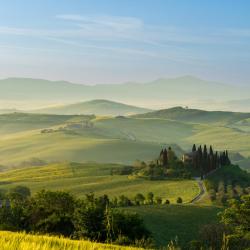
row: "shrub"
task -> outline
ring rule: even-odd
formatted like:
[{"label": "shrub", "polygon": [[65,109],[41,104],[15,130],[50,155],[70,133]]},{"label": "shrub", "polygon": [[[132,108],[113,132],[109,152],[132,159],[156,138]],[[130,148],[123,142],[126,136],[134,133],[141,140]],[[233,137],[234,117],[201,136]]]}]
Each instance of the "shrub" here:
[{"label": "shrub", "polygon": [[214,189],[210,189],[209,192],[209,197],[211,201],[215,201],[216,199],[216,193]]},{"label": "shrub", "polygon": [[147,200],[148,204],[153,204],[153,202],[154,194],[151,192],[150,191],[147,195]]},{"label": "shrub", "polygon": [[139,193],[137,194],[136,195],[134,199],[137,205],[143,204],[145,200],[145,196],[144,198],[143,194]]},{"label": "shrub", "polygon": [[167,199],[166,198],[165,204],[170,204],[170,201]]},{"label": "shrub", "polygon": [[183,201],[181,197],[178,197],[176,202],[179,204],[183,203]]},{"label": "shrub", "polygon": [[10,190],[10,193],[17,193],[21,195],[25,198],[29,197],[31,194],[30,189],[28,187],[24,186],[17,186],[13,188]]},{"label": "shrub", "polygon": [[199,250],[204,249],[202,247],[202,243],[201,242],[196,240],[193,240],[189,242],[188,245],[188,250]]},{"label": "shrub", "polygon": [[158,205],[162,204],[162,198],[160,197],[156,197],[156,199],[155,199],[157,204],[160,204]]},{"label": "shrub", "polygon": [[223,241],[223,249],[238,250],[245,250],[250,248],[250,233],[243,235],[239,234],[235,234],[226,236],[225,237]]},{"label": "shrub", "polygon": [[200,237],[199,237],[202,243],[207,247],[213,249],[220,249],[221,247],[223,236],[227,231],[226,227],[222,224],[207,224],[209,225],[204,225],[200,230],[199,235],[200,233]]}]

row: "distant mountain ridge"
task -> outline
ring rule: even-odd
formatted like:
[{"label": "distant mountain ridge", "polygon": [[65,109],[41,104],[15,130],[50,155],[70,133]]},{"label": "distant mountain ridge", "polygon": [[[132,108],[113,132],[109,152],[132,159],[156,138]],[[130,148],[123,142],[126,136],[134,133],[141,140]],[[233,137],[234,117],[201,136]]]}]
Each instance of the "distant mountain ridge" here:
[{"label": "distant mountain ridge", "polygon": [[94,100],[72,104],[48,108],[37,110],[31,111],[35,113],[36,113],[68,115],[81,114],[108,115],[114,116],[123,115],[121,116],[136,114],[145,113],[151,111],[150,109],[142,108],[134,106],[102,99],[97,99],[99,100]]},{"label": "distant mountain ridge", "polygon": [[116,101],[138,106],[146,106],[150,108],[174,106],[190,106],[194,107],[198,103],[200,104],[199,108],[208,109],[213,109],[217,107],[213,105],[217,102],[225,103],[234,100],[250,99],[250,88],[223,84],[210,81],[205,81],[195,77],[188,76],[168,79],[160,79],[145,83],[138,83],[110,84],[88,85],[75,84],[64,81],[50,81],[38,79],[16,78],[12,78],[0,80],[0,97],[2,108],[5,103],[8,103],[7,108],[12,107],[20,109],[17,103],[28,109],[36,103],[38,108],[47,105],[62,103],[65,104],[73,103],[95,99],[107,99],[112,101]]}]

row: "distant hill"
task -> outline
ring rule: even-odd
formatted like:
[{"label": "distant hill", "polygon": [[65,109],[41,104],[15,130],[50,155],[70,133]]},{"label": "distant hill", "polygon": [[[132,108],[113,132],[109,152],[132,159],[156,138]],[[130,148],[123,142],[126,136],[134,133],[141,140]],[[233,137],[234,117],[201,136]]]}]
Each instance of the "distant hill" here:
[{"label": "distant hill", "polygon": [[60,106],[43,109],[32,111],[35,113],[56,114],[72,115],[73,114],[85,114],[106,115],[116,116],[120,115],[124,116],[125,115],[138,114],[148,112],[152,110],[124,104],[107,100],[92,100],[92,101],[76,103],[74,104]]},{"label": "distant hill", "polygon": [[75,84],[63,81],[50,81],[38,79],[16,78],[12,78],[0,80],[0,104],[2,108],[11,107],[28,109],[42,106],[50,104],[56,104],[60,103],[67,104],[90,100],[91,99],[105,99],[142,106],[146,105],[149,108],[168,106],[186,106],[186,105],[208,109],[216,109],[215,102],[225,103],[232,100],[250,99],[250,87],[245,87],[235,86],[202,80],[191,76],[182,77],[167,79],[159,79],[154,81],[143,83],[139,83],[133,82],[121,84],[107,84],[89,85]]},{"label": "distant hill", "polygon": [[250,113],[231,112],[221,111],[207,111],[195,109],[190,109],[179,107],[175,107],[173,108],[160,110],[137,115],[134,117],[141,118],[154,118],[167,119],[186,122],[199,123],[220,123],[227,124],[239,122],[239,121],[250,118]]},{"label": "distant hill", "polygon": [[0,114],[7,114],[12,113],[19,112],[19,110],[15,109],[0,109]]}]

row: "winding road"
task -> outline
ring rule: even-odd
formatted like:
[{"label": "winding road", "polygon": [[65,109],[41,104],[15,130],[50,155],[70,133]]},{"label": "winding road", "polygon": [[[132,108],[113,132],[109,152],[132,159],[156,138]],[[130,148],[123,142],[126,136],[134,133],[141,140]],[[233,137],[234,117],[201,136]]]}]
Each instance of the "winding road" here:
[{"label": "winding road", "polygon": [[197,201],[201,200],[201,199],[205,194],[206,192],[206,188],[203,181],[199,178],[195,178],[197,181],[198,185],[200,189],[200,193],[194,198],[189,202],[192,203],[192,204],[197,202]]}]

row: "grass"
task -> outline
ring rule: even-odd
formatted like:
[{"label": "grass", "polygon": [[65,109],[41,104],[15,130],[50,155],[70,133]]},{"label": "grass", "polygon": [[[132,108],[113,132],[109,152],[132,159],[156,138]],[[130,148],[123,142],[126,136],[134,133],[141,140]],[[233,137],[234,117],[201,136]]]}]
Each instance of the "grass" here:
[{"label": "grass", "polygon": [[1,250],[105,250],[103,249],[112,250],[127,250],[140,249],[138,248],[128,247],[116,246],[107,244],[103,244],[80,240],[71,240],[66,238],[60,237],[45,236],[37,235],[33,235],[22,233],[16,233],[4,231],[0,231],[0,240]]},{"label": "grass", "polygon": [[230,166],[225,166],[220,168],[215,172],[208,176],[206,180],[205,181],[206,186],[207,184],[207,188],[214,188],[217,190],[220,182],[224,182],[225,186],[229,185],[233,185],[234,188],[237,184],[243,188],[248,187],[250,186],[250,173],[247,173],[249,172],[243,170],[237,166],[232,165]]},{"label": "grass", "polygon": [[209,223],[218,222],[218,218],[217,214],[221,211],[221,208],[210,206],[184,205],[152,205],[154,206],[149,206],[133,207],[128,210],[136,212],[143,217],[146,227],[150,229],[156,242],[158,246],[166,246],[169,242],[177,237],[180,245],[182,246],[186,245],[190,241],[195,239],[199,239],[199,231],[202,226]]},{"label": "grass", "polygon": [[[0,164],[5,165],[14,165],[33,157],[48,161],[68,161],[85,162],[89,161],[104,162],[108,163],[112,162],[126,164],[131,164],[137,159],[148,161],[156,158],[163,145],[175,143],[188,151],[194,142],[197,144],[211,144],[217,150],[227,149],[238,152],[245,156],[250,156],[250,134],[244,131],[223,125],[209,124],[201,124],[163,119],[133,118],[108,118],[98,117],[92,120],[95,127],[91,128],[71,129],[58,131],[58,128],[66,126],[73,121],[80,123],[84,116],[42,115],[32,114],[6,114],[0,116]],[[48,133],[40,133],[43,128],[50,128],[56,130],[56,132]],[[178,155],[182,154],[183,150],[177,146],[173,146]]]},{"label": "grass", "polygon": [[98,195],[108,194],[110,197],[119,196],[123,194],[131,198],[133,198],[137,192],[145,195],[150,191],[164,199],[168,199],[172,202],[176,202],[176,198],[180,196],[184,202],[188,202],[199,193],[199,188],[196,182],[192,180],[170,181],[152,181],[141,179],[133,179],[120,175],[111,175],[111,169],[119,168],[122,166],[115,164],[107,164],[85,163],[86,164],[63,162],[65,163],[53,163],[45,166],[37,167],[31,167],[23,169],[16,169],[0,173],[0,181],[1,179],[0,189],[5,189],[5,190],[17,185],[24,185],[30,188],[33,193],[42,189],[59,190],[63,190],[68,191],[78,196],[82,196],[87,193],[92,192]]}]

